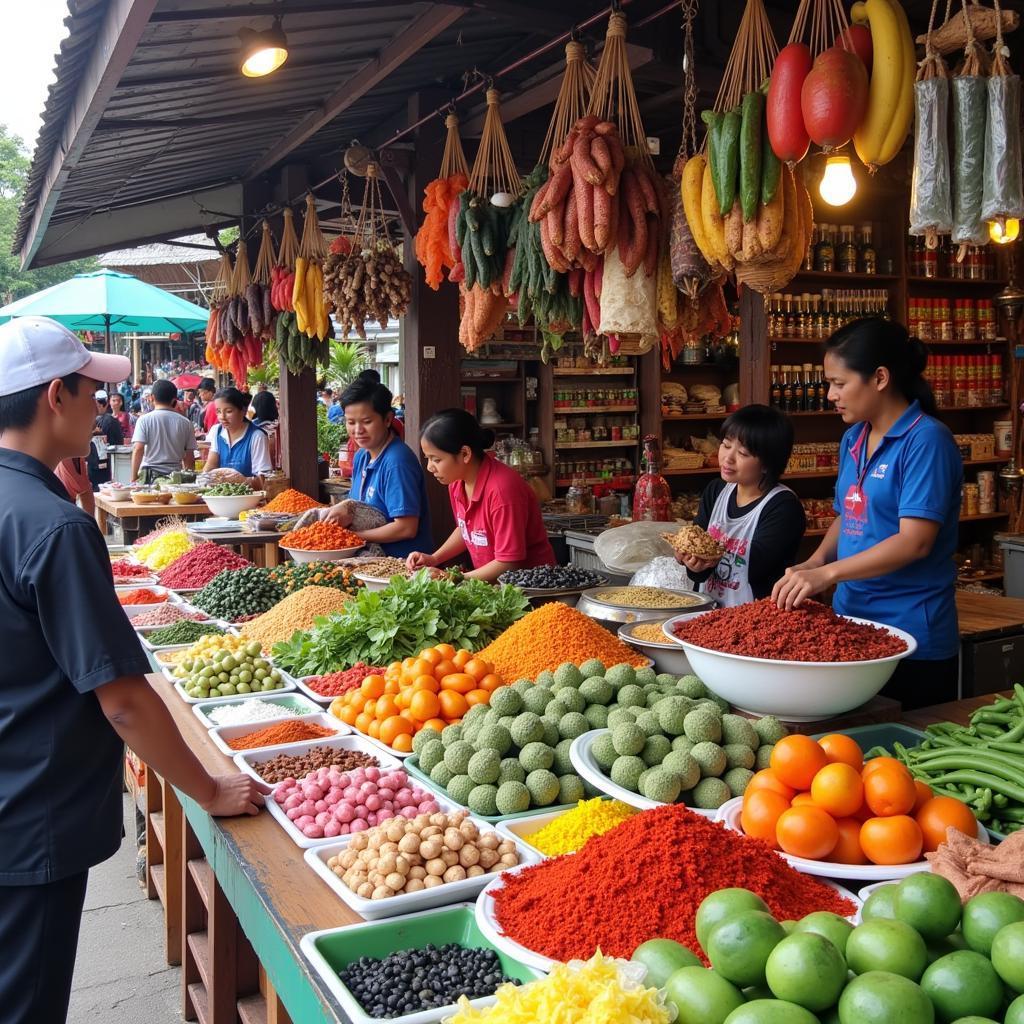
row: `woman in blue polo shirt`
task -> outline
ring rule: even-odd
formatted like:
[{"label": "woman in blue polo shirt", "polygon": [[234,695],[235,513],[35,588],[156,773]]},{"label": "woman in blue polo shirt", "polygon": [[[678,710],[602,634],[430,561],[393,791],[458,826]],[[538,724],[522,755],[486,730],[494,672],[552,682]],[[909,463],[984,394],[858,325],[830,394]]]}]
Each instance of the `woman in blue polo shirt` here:
[{"label": "woman in blue polo shirt", "polygon": [[[384,514],[389,522],[376,528],[356,531],[366,542],[378,544],[388,556],[405,558],[414,550],[433,547],[424,473],[419,460],[403,441],[394,420],[391,392],[382,383],[376,370],[363,371],[343,392],[340,400],[349,437],[359,447],[353,459],[351,499],[369,504]],[[350,526],[353,517],[344,501],[327,511],[325,518],[346,527]]]},{"label": "woman in blue polo shirt", "polygon": [[872,317],[846,325],[827,341],[824,363],[830,399],[849,428],[842,439],[835,506],[838,516],[811,559],[788,570],[772,591],[779,607],[792,607],[836,584],[833,606],[837,612],[889,624],[912,634],[919,644],[913,656],[902,661],[884,692],[910,708],[956,699],[959,639],[955,598],[955,564],[963,462],[948,427],[932,417],[936,401],[922,375],[928,357],[924,345],[898,324]]},{"label": "woman in blue polo shirt", "polygon": [[218,423],[206,435],[211,448],[203,472],[209,472],[215,469],[233,469],[249,482],[259,485],[259,478],[271,472],[272,468],[267,435],[262,429],[248,420],[246,414],[250,403],[248,397],[232,386],[218,391],[215,396]]}]

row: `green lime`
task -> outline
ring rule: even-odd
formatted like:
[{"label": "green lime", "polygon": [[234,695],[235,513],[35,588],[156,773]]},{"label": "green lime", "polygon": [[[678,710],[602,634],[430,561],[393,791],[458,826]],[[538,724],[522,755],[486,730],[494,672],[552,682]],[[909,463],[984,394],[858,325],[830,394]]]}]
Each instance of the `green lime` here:
[{"label": "green lime", "polygon": [[1024,920],[1024,900],[1010,893],[995,891],[980,894],[970,899],[964,906],[961,926],[964,938],[969,948],[986,956],[990,954],[993,940],[997,932],[1005,925]]},{"label": "green lime", "polygon": [[839,1001],[839,1024],[934,1024],[935,1015],[933,1005],[921,987],[903,976],[883,971],[871,971],[854,979],[846,986]]},{"label": "green lime", "polygon": [[762,984],[743,988],[742,993],[747,1002],[766,999],[769,1000],[774,998],[773,994],[766,984]]},{"label": "green lime", "polygon": [[812,932],[823,936],[833,943],[840,952],[845,954],[846,945],[850,934],[853,930],[853,925],[846,919],[830,912],[819,911],[806,915],[796,925],[796,932]]},{"label": "green lime", "polygon": [[701,960],[687,947],[670,939],[656,938],[641,944],[634,952],[631,959],[644,965],[647,969],[646,986],[656,988],[663,988],[673,972],[684,966],[703,966]]},{"label": "green lime", "polygon": [[742,994],[737,988],[713,971],[702,967],[687,966],[679,969],[670,976],[666,985],[666,998],[677,1010],[677,1024],[723,1024],[731,1012],[745,1002]]},{"label": "green lime", "polygon": [[1024,922],[1015,922],[1005,926],[996,934],[991,947],[991,963],[1004,982],[1016,993],[1024,992]]},{"label": "green lime", "polygon": [[965,950],[967,946],[960,932],[955,932],[941,940],[926,943],[928,963],[933,963],[942,957],[959,950]]},{"label": "green lime", "polygon": [[957,927],[960,921],[962,909],[960,898],[956,888],[946,878],[931,872],[917,872],[906,877],[898,884],[895,899],[896,918],[912,926],[927,940],[938,940],[952,933]]},{"label": "green lime", "polygon": [[952,1024],[996,1024],[998,1023],[991,1018],[978,1016],[979,1015],[971,1015],[959,1018]]},{"label": "green lime", "polygon": [[858,925],[849,936],[846,951],[847,962],[851,971],[858,975],[882,971],[902,976],[916,982],[922,975],[927,964],[927,951],[924,940],[911,926],[901,921],[877,919]]},{"label": "green lime", "polygon": [[950,1022],[967,1015],[991,1016],[999,1010],[1003,1000],[1003,987],[999,976],[987,958],[981,954],[970,950],[960,950],[942,957],[926,969],[920,983],[922,988],[934,1004],[938,1020]]},{"label": "green lime", "polygon": [[1007,1009],[1004,1016],[1003,1024],[1024,1024],[1024,994],[1014,999]]},{"label": "green lime", "polygon": [[780,922],[787,935],[796,930],[797,921],[793,920],[788,920],[788,919]]},{"label": "green lime", "polygon": [[785,930],[769,913],[751,910],[732,915],[716,925],[709,935],[706,950],[712,968],[725,979],[740,987],[765,984],[765,966],[771,952],[785,936]]},{"label": "green lime", "polygon": [[872,893],[865,902],[861,912],[862,921],[881,919],[895,919],[896,915],[895,908],[895,897],[897,889],[897,883],[890,883],[881,886]]},{"label": "green lime", "polygon": [[726,1019],[725,1024],[818,1024],[818,1018],[802,1007],[794,1003],[772,999],[757,999],[735,1009]]},{"label": "green lime", "polygon": [[698,908],[695,920],[695,929],[698,941],[703,950],[707,951],[707,942],[711,932],[716,925],[728,917],[745,910],[754,910],[769,912],[769,908],[759,896],[743,888],[724,888],[716,891],[705,897]]},{"label": "green lime", "polygon": [[823,1010],[833,1005],[838,999],[847,979],[847,966],[842,954],[831,941],[818,934],[810,932],[795,932],[781,941],[770,954],[766,967],[767,982],[776,998],[796,1003],[812,1011]]}]

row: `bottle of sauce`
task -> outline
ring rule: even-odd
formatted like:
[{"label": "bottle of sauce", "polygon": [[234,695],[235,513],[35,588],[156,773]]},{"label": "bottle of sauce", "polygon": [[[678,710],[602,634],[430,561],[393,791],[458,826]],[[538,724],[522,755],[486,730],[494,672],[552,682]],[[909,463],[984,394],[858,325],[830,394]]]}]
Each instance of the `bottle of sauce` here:
[{"label": "bottle of sauce", "polygon": [[638,479],[634,490],[633,511],[633,521],[648,521],[667,522],[672,520],[671,503],[671,493],[668,483],[660,473],[660,450],[657,438],[653,434],[644,437],[643,464],[644,471]]}]

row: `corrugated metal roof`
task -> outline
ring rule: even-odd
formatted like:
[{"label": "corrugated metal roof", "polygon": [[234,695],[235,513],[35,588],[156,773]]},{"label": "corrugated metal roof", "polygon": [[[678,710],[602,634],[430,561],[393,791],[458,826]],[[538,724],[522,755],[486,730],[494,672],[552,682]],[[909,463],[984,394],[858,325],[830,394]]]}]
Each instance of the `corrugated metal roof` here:
[{"label": "corrugated metal roof", "polygon": [[190,235],[164,243],[156,243],[103,253],[96,259],[101,266],[118,267],[130,267],[211,263],[219,265],[220,257],[207,235]]}]

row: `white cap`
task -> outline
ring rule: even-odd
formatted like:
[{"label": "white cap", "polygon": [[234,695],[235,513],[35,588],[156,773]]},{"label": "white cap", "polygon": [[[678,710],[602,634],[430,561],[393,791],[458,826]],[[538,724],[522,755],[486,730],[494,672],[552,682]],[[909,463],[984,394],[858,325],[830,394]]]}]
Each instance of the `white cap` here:
[{"label": "white cap", "polygon": [[107,382],[119,382],[127,378],[131,371],[130,358],[123,356],[90,353],[73,332],[53,319],[39,316],[30,316],[13,319],[0,326],[0,396],[11,395],[77,372],[92,380]]},{"label": "white cap", "polygon": [[108,401],[108,394],[106,390],[100,389],[94,392],[94,399],[101,401]]}]

